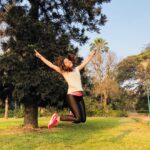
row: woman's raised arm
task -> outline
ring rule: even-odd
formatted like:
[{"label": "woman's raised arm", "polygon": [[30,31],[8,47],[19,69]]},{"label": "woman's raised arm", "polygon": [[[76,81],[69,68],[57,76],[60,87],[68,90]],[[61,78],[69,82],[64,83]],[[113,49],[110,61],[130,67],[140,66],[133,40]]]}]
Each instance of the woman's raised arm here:
[{"label": "woman's raised arm", "polygon": [[94,50],[91,55],[90,55],[78,66],[79,70],[82,70],[92,59],[95,55],[96,54],[96,50]]},{"label": "woman's raised arm", "polygon": [[52,63],[44,57],[36,50],[34,50],[35,52],[35,56],[38,58],[48,66],[53,69],[57,72],[61,74],[62,72],[60,68]]}]

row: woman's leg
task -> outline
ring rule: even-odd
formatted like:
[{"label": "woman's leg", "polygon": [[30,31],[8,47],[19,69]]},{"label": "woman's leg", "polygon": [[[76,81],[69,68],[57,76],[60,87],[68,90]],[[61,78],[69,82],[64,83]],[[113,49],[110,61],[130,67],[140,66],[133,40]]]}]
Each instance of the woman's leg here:
[{"label": "woman's leg", "polygon": [[80,102],[79,100],[81,114],[81,119],[82,117],[81,122],[86,122],[86,115],[85,104],[82,96],[80,100]]},{"label": "woman's leg", "polygon": [[80,108],[81,106],[79,97],[71,95],[69,95],[67,96],[68,104],[70,109],[74,115],[75,116],[69,115],[68,115],[60,117],[60,120],[63,121],[71,121],[75,123],[80,123],[82,120],[82,116],[81,112],[82,114],[81,110],[83,109]]}]

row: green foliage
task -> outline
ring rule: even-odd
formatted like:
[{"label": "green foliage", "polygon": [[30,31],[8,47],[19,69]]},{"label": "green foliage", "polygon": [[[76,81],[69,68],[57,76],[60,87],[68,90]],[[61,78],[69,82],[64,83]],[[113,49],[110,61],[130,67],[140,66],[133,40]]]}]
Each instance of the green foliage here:
[{"label": "green foliage", "polygon": [[144,90],[142,86],[140,90],[139,89],[138,100],[136,104],[136,110],[141,113],[144,112],[144,113],[148,113],[148,101],[146,91],[144,91],[145,89]]},{"label": "green foliage", "polygon": [[23,118],[24,116],[24,109],[22,108],[18,108],[16,109],[15,109],[11,112],[13,112],[13,116],[11,117],[18,118]]},{"label": "green foliage", "polygon": [[137,55],[131,56],[128,57],[123,60],[118,64],[117,71],[117,78],[119,82],[123,82],[127,80],[135,79],[139,78],[137,76],[137,70],[138,72],[137,68],[140,64],[142,61],[150,59],[150,50],[148,47],[146,50],[141,53]]},{"label": "green foliage", "polygon": [[[110,117],[126,117],[127,115],[126,111],[122,111],[121,103],[119,102],[113,102],[109,103],[108,111],[106,112],[104,112],[102,103],[101,103],[95,99],[90,97],[85,97],[84,99],[86,107],[86,110],[87,116],[92,116],[97,117],[95,116]],[[70,111],[68,108],[60,109],[59,109],[55,107],[48,107],[48,106],[45,108],[39,108],[39,117],[43,117],[50,116],[54,113],[56,112],[61,115],[65,115],[69,114],[69,110]],[[13,117],[18,118],[24,117],[24,108],[16,108],[18,109],[9,110],[9,118]],[[3,117],[4,113],[4,109],[1,109],[0,116],[1,117]]]},{"label": "green foliage", "polygon": [[128,115],[126,111],[120,110],[110,110],[110,112],[109,110],[107,114],[106,112],[106,116],[113,117],[128,117]]},{"label": "green foliage", "polygon": [[84,99],[85,99],[86,110],[87,112],[87,116],[97,116],[101,117],[99,116],[106,117],[111,117],[109,116],[114,117],[127,117],[127,112],[122,110],[119,108],[116,109],[118,110],[113,110],[113,108],[111,104],[109,104],[108,109],[108,110],[106,113],[103,109],[102,103],[99,102],[101,101],[96,101],[96,100],[89,97],[85,97]]},{"label": "green foliage", "polygon": [[145,60],[150,59],[150,47],[146,48],[145,49],[141,54],[137,55],[137,59],[140,61],[144,61]]},{"label": "green foliage", "polygon": [[48,116],[49,117],[53,115],[53,114],[57,112],[60,116],[67,115],[69,114],[70,110],[67,108],[59,109],[55,107],[48,107],[46,108],[39,108],[39,114],[38,112],[40,118],[41,117],[47,117]]},{"label": "green foliage", "polygon": [[104,52],[108,52],[109,49],[108,44],[104,39],[100,38],[96,38],[97,39],[93,40],[95,41],[90,44],[90,50],[93,51],[91,50],[96,50],[101,53]]},{"label": "green foliage", "polygon": [[136,57],[137,56],[130,56],[126,58],[119,63],[117,67],[117,80],[122,83],[123,82],[129,79],[134,79],[136,74],[136,68],[139,63]]},{"label": "green foliage", "polygon": [[[144,83],[147,82],[149,83],[150,79],[150,61],[149,63],[150,57],[150,49],[148,46],[144,51],[137,55],[127,57],[119,63],[116,72],[117,70],[117,79],[120,84],[125,83],[126,83],[124,91],[131,91],[126,93],[122,92],[122,98],[124,106],[124,109],[141,111],[141,112],[144,111],[148,110],[147,96],[146,96],[145,92],[146,90],[144,86]],[[136,84],[134,84],[134,81],[136,81]],[[130,93],[135,93],[133,94]]]},{"label": "green foliage", "polygon": [[[23,109],[17,108],[19,109],[12,109],[14,110],[10,109],[8,112],[8,118],[20,118],[24,117],[24,109]],[[5,109],[4,111],[4,109],[0,109],[0,118],[3,118],[4,116]]]},{"label": "green foliage", "polygon": [[4,109],[0,109],[0,118],[3,118],[4,116],[4,111],[5,113]]}]

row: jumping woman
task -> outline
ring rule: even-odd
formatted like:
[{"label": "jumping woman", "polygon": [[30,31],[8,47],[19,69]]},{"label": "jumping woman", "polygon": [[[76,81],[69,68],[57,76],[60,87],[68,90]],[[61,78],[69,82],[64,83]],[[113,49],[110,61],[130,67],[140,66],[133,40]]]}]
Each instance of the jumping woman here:
[{"label": "jumping woman", "polygon": [[58,122],[61,121],[69,121],[75,123],[79,123],[84,122],[86,121],[86,117],[85,106],[83,98],[83,90],[81,80],[80,70],[82,70],[92,59],[96,53],[96,51],[93,51],[91,55],[89,55],[87,59],[84,60],[81,64],[76,67],[74,66],[74,62],[75,58],[73,59],[61,56],[62,57],[59,57],[58,65],[55,65],[48,60],[44,57],[36,50],[35,51],[35,56],[37,57],[48,66],[54,70],[62,75],[66,81],[68,85],[67,98],[68,104],[72,114],[64,116],[60,116],[57,114],[56,113],[52,115],[51,119],[48,125],[48,128],[50,128],[55,125],[58,125]]}]

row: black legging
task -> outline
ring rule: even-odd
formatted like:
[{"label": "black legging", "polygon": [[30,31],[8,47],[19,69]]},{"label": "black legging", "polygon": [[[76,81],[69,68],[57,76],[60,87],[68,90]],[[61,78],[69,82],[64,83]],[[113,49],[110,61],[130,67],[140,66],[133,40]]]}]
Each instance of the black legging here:
[{"label": "black legging", "polygon": [[74,115],[75,116],[71,115],[68,115],[60,117],[60,120],[63,121],[73,121],[71,122],[76,123],[84,122],[86,121],[86,117],[85,106],[84,101],[82,96],[67,95],[67,99],[68,103],[70,109]]}]

